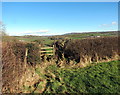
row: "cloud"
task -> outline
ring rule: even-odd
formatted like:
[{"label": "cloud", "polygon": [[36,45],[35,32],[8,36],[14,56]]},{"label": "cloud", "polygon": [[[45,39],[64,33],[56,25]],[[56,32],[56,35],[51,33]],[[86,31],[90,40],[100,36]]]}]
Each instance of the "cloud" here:
[{"label": "cloud", "polygon": [[48,30],[40,30],[37,32],[33,32],[36,33],[45,33],[50,31]]},{"label": "cloud", "polygon": [[49,30],[41,30],[38,32],[49,32]]},{"label": "cloud", "polygon": [[110,27],[112,25],[108,24],[102,24],[98,26],[102,27]]},{"label": "cloud", "polygon": [[108,24],[102,24],[98,26],[101,27],[105,27],[103,28],[107,27],[111,27],[118,24],[116,23],[118,22],[114,21]]},{"label": "cloud", "polygon": [[49,32],[49,30],[41,30],[37,31],[26,31],[22,33],[26,35],[27,34],[31,35],[35,35],[45,33]]},{"label": "cloud", "polygon": [[106,26],[105,27],[110,25],[106,24],[102,24],[102,26]]},{"label": "cloud", "polygon": [[112,24],[113,25],[117,25],[117,22],[113,21]]}]

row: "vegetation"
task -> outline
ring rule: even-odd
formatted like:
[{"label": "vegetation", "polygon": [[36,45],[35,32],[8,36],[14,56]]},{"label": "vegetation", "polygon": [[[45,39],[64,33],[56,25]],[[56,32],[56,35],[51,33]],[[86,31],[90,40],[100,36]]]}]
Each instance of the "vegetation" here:
[{"label": "vegetation", "polygon": [[53,36],[34,36],[30,35],[24,36],[15,36],[15,38],[17,38],[19,40],[26,42],[30,42],[38,40],[42,42],[43,44],[47,46],[51,45],[54,41],[60,40],[73,39],[81,39],[92,38],[96,38],[100,36],[101,37],[113,36],[117,36],[117,33],[119,32],[115,31],[111,31],[109,32],[98,32],[84,33],[71,33],[63,35]]},{"label": "vegetation", "polygon": [[[81,69],[82,68],[69,68],[71,69],[63,68],[64,69],[59,68],[54,65],[49,66],[47,69],[48,70],[51,72],[51,74],[49,73],[45,75],[47,79],[47,83],[46,88],[44,92],[45,93],[102,93],[103,95],[106,94],[110,93],[111,94],[120,94],[119,87],[120,89],[120,77],[119,73],[120,71],[119,67],[120,65],[119,63],[120,61],[110,61],[112,62],[102,63],[101,63],[94,65],[89,66]],[[55,77],[52,77],[52,73],[54,76]]]},{"label": "vegetation", "polygon": [[[64,57],[69,64],[70,60],[75,60],[78,64],[79,62],[81,63],[85,63],[83,64],[87,63],[96,62],[110,59],[119,58],[116,56],[120,54],[120,52],[118,50],[118,37],[104,37],[102,38],[91,39],[73,40],[68,40],[64,42],[57,41],[55,44],[56,50],[56,55],[58,56],[58,60],[60,58],[62,59],[63,58],[62,55],[64,55]],[[75,47],[72,47],[73,46]]]},{"label": "vegetation", "polygon": [[26,47],[28,50],[27,62],[31,64],[35,64],[40,63],[40,49],[39,44],[28,43],[26,46]]},{"label": "vegetation", "polygon": [[[81,34],[70,34],[59,36],[44,37],[34,36],[12,37],[5,34],[3,37],[2,47],[2,66],[3,64],[2,73],[3,83],[2,92],[5,93],[44,93],[42,94],[49,93],[79,93],[98,93],[102,94],[107,93],[111,93],[120,94],[120,92],[118,88],[120,88],[120,78],[119,73],[120,69],[118,68],[119,66],[119,62],[120,62],[118,58],[120,55],[120,53],[118,49],[118,40],[116,36],[114,35],[116,32],[112,34],[112,32],[107,32],[107,34],[101,33],[96,34],[98,33],[88,34],[89,33]],[[55,55],[52,59],[52,55],[46,58],[50,60],[45,60],[41,61],[40,58],[40,46],[51,46],[54,44],[55,46]],[[111,37],[98,37],[86,39],[82,39],[88,37],[88,35],[93,36],[100,35],[100,34],[105,36],[106,35],[113,36]],[[24,61],[25,58],[26,48],[28,49],[27,61],[26,65]],[[100,63],[98,62],[102,62],[103,61],[110,61],[112,62],[106,62]],[[50,51],[52,49],[46,49],[46,51]],[[77,38],[75,41],[74,37]],[[112,60],[118,60],[116,61],[111,61]],[[88,65],[84,64],[88,63]],[[36,63],[41,63],[39,64]]]},{"label": "vegetation", "polygon": [[17,80],[20,80],[24,73],[25,69],[24,64],[21,58],[19,57],[18,57],[19,55],[16,56],[14,53],[15,51],[13,49],[13,44],[9,43],[7,43],[3,42],[2,45],[2,65],[1,63],[2,71],[2,85],[3,83],[2,87],[2,91],[3,93],[7,93],[18,92],[21,86]]}]

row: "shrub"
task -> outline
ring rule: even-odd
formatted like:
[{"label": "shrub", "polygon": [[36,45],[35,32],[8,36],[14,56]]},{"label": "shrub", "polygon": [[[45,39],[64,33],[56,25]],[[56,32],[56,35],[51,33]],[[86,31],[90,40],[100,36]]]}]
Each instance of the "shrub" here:
[{"label": "shrub", "polygon": [[[34,85],[39,79],[39,77],[36,73],[35,75],[34,67],[33,67],[28,64],[24,64],[26,63],[22,62],[24,58],[25,52],[26,44],[19,42],[15,43],[11,42],[3,42],[2,45],[2,62],[1,66],[2,72],[2,93],[19,93],[24,91],[24,85],[30,85],[28,86]],[[35,59],[37,58],[32,56],[33,60],[29,60],[27,61],[31,62],[35,61],[36,64],[37,61],[33,59]],[[27,43],[27,48],[29,45]],[[29,49],[30,50],[31,50],[31,48],[30,46]],[[31,53],[27,56],[29,57]],[[34,50],[36,48],[32,49]],[[32,51],[29,51],[31,52],[32,52]]]},{"label": "shrub", "polygon": [[10,43],[4,43],[3,41],[2,46],[2,84],[3,82],[2,88],[2,92],[5,93],[10,93],[19,92],[21,91],[20,87],[21,89],[21,85],[20,85],[18,80],[21,78],[24,73],[25,69],[24,67],[24,63],[22,62],[20,58],[15,55],[13,49],[14,51],[13,47],[13,43],[9,42]]},{"label": "shrub", "polygon": [[58,40],[60,41],[56,41],[54,44],[55,48],[55,56],[58,62],[61,58],[62,59],[63,50],[64,42],[62,40]]},{"label": "shrub", "polygon": [[21,42],[14,42],[12,46],[13,50],[13,52],[17,58],[20,58],[22,62],[24,62],[25,54],[26,45],[25,47],[26,44]]},{"label": "shrub", "polygon": [[32,64],[40,63],[40,53],[39,52],[40,48],[38,44],[28,43],[26,46],[27,49],[28,47],[28,51],[27,62],[28,62]]},{"label": "shrub", "polygon": [[40,51],[39,46],[39,44],[37,43],[26,43],[18,42],[14,42],[12,46],[13,50],[13,52],[17,58],[20,58],[23,63],[24,61],[25,56],[26,48],[28,48],[27,61],[27,63],[34,64],[41,62],[40,61],[40,56],[39,49]]},{"label": "shrub", "polygon": [[69,40],[65,41],[64,45],[62,47],[60,41],[58,45],[58,47],[56,44],[57,50],[56,52],[59,56],[59,53],[63,52],[61,53],[63,53],[65,58],[69,61],[71,60],[75,60],[77,62],[84,62],[86,61],[91,62],[95,62],[104,60],[111,59],[116,55],[120,54],[120,52],[118,50],[118,37],[105,37],[101,38],[87,39],[77,40],[79,39],[75,40]]},{"label": "shrub", "polygon": [[34,64],[41,62],[40,61],[39,45],[40,44],[34,43],[28,43],[16,42],[12,42],[12,46],[11,47],[13,48],[13,52],[17,58],[21,59],[22,62],[24,62],[25,56],[26,48],[28,48],[27,61],[27,63]]}]

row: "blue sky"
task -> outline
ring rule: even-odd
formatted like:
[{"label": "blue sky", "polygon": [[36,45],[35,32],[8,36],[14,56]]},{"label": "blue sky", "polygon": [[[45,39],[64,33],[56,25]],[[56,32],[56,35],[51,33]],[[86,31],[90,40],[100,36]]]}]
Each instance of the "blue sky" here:
[{"label": "blue sky", "polygon": [[90,32],[101,31],[118,30],[118,3],[116,2],[15,2],[3,2],[2,5],[2,20],[5,25],[6,25],[7,33],[10,35],[56,35],[74,32]]}]

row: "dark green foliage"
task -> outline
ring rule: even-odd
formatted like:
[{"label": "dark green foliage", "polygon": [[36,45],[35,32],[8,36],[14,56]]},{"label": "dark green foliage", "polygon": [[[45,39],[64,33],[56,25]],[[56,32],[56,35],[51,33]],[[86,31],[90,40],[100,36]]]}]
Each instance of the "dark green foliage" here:
[{"label": "dark green foliage", "polygon": [[[111,61],[113,62],[102,63],[84,68],[72,69],[60,69],[55,66],[52,66],[46,69],[51,70],[53,74],[54,73],[57,78],[53,79],[54,78],[50,78],[48,82],[48,86],[46,90],[44,93],[77,93],[81,93],[102,94],[120,94],[120,89],[119,91],[120,85],[120,78],[119,71],[120,73],[119,65],[120,67],[119,63],[120,61]],[[60,79],[62,80],[57,80]]]},{"label": "dark green foliage", "polygon": [[27,62],[28,62],[32,64],[40,63],[40,53],[39,52],[40,48],[39,50],[40,46],[39,48],[38,44],[28,43],[26,46],[27,49],[28,47],[28,51]]}]

